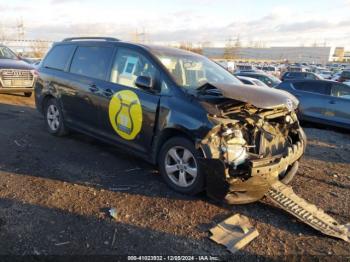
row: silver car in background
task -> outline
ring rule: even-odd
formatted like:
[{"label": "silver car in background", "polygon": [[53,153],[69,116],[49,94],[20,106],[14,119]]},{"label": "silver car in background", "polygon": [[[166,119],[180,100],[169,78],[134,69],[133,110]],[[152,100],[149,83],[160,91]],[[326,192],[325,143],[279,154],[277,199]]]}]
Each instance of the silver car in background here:
[{"label": "silver car in background", "polygon": [[238,79],[245,84],[250,85],[258,86],[263,87],[270,87],[268,86],[264,83],[258,79],[247,77],[241,76],[237,76]]},{"label": "silver car in background", "polygon": [[350,129],[350,86],[335,81],[319,80],[292,80],[288,81],[285,81],[280,84],[276,88],[287,91],[299,99],[299,117],[301,120],[329,125]]}]

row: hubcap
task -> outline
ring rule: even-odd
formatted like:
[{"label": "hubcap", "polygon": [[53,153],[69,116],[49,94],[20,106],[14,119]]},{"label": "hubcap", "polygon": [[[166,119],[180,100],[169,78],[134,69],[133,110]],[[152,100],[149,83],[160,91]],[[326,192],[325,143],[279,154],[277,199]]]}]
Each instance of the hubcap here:
[{"label": "hubcap", "polygon": [[54,105],[50,105],[48,108],[47,113],[47,121],[49,126],[52,131],[57,131],[59,127],[60,121],[60,117],[58,108]]},{"label": "hubcap", "polygon": [[195,158],[191,152],[187,149],[183,147],[177,146],[170,149],[167,153],[165,159],[165,169],[168,176],[172,182],[178,186],[183,187],[188,187],[192,185],[196,179],[198,170],[197,165]]}]

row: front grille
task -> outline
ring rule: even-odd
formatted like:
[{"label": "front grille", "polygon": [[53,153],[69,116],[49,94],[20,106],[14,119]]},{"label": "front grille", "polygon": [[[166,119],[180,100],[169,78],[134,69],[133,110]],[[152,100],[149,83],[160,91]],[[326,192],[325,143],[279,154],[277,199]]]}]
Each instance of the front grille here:
[{"label": "front grille", "polygon": [[265,132],[262,132],[259,138],[259,154],[265,156],[273,156],[284,153],[287,147],[288,147],[287,138],[280,132],[275,132],[275,134],[269,134]]},{"label": "front grille", "polygon": [[2,87],[8,88],[13,87],[32,87],[33,85],[34,76],[30,70],[24,70],[10,69],[0,70],[0,80]]}]

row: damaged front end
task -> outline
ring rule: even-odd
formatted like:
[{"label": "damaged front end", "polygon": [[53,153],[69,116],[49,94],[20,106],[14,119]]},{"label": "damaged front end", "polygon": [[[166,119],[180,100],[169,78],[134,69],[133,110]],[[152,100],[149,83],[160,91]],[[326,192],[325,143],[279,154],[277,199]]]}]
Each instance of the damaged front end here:
[{"label": "damaged front end", "polygon": [[287,184],[294,176],[298,168],[298,161],[304,153],[306,142],[306,137],[293,110],[283,107],[268,109],[262,109],[246,103],[232,103],[228,101],[215,106],[218,114],[209,114],[208,118],[215,126],[202,141],[198,142],[197,146],[203,150],[204,157],[199,160],[199,165],[207,180],[207,193],[210,197],[220,200],[224,200],[230,204],[243,204],[258,201],[267,193],[274,182],[279,180]]}]

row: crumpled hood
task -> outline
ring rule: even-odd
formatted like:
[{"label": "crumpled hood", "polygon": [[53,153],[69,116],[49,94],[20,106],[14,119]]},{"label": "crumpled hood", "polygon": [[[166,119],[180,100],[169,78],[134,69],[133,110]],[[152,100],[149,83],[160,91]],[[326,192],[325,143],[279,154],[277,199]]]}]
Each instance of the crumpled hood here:
[{"label": "crumpled hood", "polygon": [[263,87],[250,85],[234,85],[224,84],[214,83],[216,84],[211,84],[221,91],[223,96],[236,100],[254,105],[255,107],[265,109],[272,109],[281,107],[285,107],[291,110],[296,109],[299,103],[298,99],[291,94],[285,91],[272,88]]},{"label": "crumpled hood", "polygon": [[24,61],[23,60],[5,59],[0,59],[0,70],[3,69],[17,69],[30,70],[34,67]]}]

